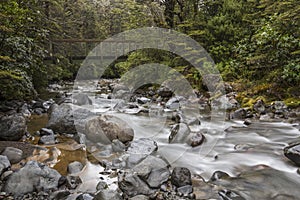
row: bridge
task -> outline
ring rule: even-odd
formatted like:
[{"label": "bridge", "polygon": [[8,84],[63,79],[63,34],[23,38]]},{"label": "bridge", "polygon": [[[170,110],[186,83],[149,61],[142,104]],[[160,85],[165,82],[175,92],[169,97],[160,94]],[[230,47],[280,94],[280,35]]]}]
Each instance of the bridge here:
[{"label": "bridge", "polygon": [[[134,50],[136,49],[137,45],[141,45],[141,44],[131,40],[117,40],[119,41],[111,40],[105,40],[105,41],[97,39],[54,39],[49,42],[49,46],[48,53],[44,58],[45,61],[51,61],[56,62],[58,54],[63,55],[71,61],[78,61],[83,60],[89,55],[89,59],[97,59],[101,60],[106,59],[126,59],[125,50],[127,48]],[[93,52],[91,56],[89,53],[94,49],[97,52]],[[95,48],[95,47],[100,44],[100,48]],[[117,55],[123,55],[120,57]]]}]

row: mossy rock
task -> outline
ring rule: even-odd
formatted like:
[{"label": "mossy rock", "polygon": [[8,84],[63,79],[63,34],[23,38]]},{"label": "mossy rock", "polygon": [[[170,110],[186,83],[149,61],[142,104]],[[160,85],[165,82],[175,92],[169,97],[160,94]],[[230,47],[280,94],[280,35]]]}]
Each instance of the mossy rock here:
[{"label": "mossy rock", "polygon": [[284,99],[284,103],[290,108],[295,108],[300,107],[300,99],[298,98],[289,98],[285,100]]},{"label": "mossy rock", "polygon": [[1,86],[0,95],[0,99],[3,100],[30,100],[36,97],[36,92],[33,87],[33,85],[30,79],[27,75],[27,74],[23,72],[17,71],[0,70],[0,88]]}]

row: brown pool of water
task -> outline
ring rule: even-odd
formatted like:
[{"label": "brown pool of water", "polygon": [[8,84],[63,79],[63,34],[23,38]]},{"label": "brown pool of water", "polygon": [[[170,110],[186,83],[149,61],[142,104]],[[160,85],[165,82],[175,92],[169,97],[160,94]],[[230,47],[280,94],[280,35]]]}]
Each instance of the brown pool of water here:
[{"label": "brown pool of water", "polygon": [[27,122],[27,128],[28,132],[32,134],[36,132],[37,131],[38,131],[42,128],[43,128],[47,125],[49,118],[48,120],[48,116],[47,114],[37,115],[33,114]]}]

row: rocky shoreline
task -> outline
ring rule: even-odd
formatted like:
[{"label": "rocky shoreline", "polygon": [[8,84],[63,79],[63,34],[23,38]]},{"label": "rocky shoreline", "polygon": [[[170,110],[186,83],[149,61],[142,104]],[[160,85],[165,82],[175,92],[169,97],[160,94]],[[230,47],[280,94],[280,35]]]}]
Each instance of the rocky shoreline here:
[{"label": "rocky shoreline", "polygon": [[[0,184],[1,190],[0,199],[94,199],[98,200],[127,199],[239,199],[248,199],[247,195],[234,190],[228,185],[228,181],[234,182],[240,179],[247,179],[247,173],[242,174],[238,177],[230,177],[226,172],[216,171],[209,180],[204,180],[200,175],[194,174],[185,166],[173,167],[165,158],[158,154],[158,148],[157,141],[147,138],[134,139],[134,131],[129,124],[120,118],[110,114],[96,114],[85,107],[93,104],[93,100],[85,94],[72,94],[61,90],[61,85],[51,85],[49,90],[58,91],[58,97],[55,101],[51,99],[46,101],[40,100],[25,103],[16,101],[4,102],[0,106],[0,152]],[[170,123],[169,144],[185,144],[193,148],[201,145],[206,142],[206,134],[200,131],[195,131],[190,127],[201,126],[201,119],[197,117],[187,117],[181,110],[183,106],[197,105],[204,111],[209,110],[211,100],[202,95],[188,99],[184,97],[174,97],[172,92],[164,87],[159,88],[152,87],[137,90],[127,102],[120,101],[110,108],[119,113],[128,113],[136,115],[148,115],[152,112],[159,113],[169,112],[167,119]],[[289,109],[282,101],[275,101],[271,104],[267,104],[261,99],[256,100],[251,107],[241,109],[236,97],[236,93],[231,92],[215,100],[221,103],[226,97],[226,107],[229,111],[226,116],[226,120],[243,120],[245,127],[258,121],[294,123],[299,131],[300,108]],[[67,144],[68,148],[86,153],[88,158],[92,157],[95,164],[104,168],[100,174],[104,174],[114,181],[116,188],[112,189],[108,183],[101,179],[94,185],[95,191],[91,192],[81,192],[77,190],[83,182],[80,175],[85,169],[86,161],[70,161],[65,165],[66,175],[53,168],[54,159],[58,145]],[[118,99],[128,95],[127,87],[110,80],[100,80],[97,85],[96,98],[107,99]],[[32,115],[44,115],[49,115],[49,121],[35,133],[27,133],[27,122]],[[286,157],[300,167],[299,142],[282,149]],[[257,171],[267,174],[274,170],[267,166],[255,166],[250,173]],[[50,150],[52,159],[48,157],[41,159]],[[150,109],[154,103],[157,107]],[[61,158],[59,153],[56,158]]]}]

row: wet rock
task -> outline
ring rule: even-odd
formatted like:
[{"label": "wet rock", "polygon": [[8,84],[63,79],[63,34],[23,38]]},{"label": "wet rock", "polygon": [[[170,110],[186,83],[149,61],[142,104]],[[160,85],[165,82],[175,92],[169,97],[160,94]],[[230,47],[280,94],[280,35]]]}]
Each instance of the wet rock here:
[{"label": "wet rock", "polygon": [[161,158],[150,155],[132,169],[133,171],[137,173],[139,177],[140,177],[152,188],[159,188],[162,184],[168,180],[170,173],[169,169],[168,168],[168,163]]},{"label": "wet rock", "polygon": [[76,135],[75,133],[74,139],[77,143],[82,144],[86,144],[86,135],[81,133],[77,133]]},{"label": "wet rock", "polygon": [[132,140],[134,136],[134,130],[124,121],[117,117],[109,115],[101,115],[103,116],[96,117],[91,119],[87,121],[86,126],[85,125],[86,129],[87,138],[94,142],[99,142],[103,144],[110,144],[114,139],[118,139],[120,141],[124,143],[128,142]]},{"label": "wet rock", "polygon": [[284,155],[292,161],[298,166],[300,166],[300,143],[295,144],[291,145],[290,145],[284,148]]},{"label": "wet rock", "polygon": [[144,195],[139,195],[129,198],[129,200],[149,200],[149,197]]},{"label": "wet rock", "polygon": [[234,119],[245,119],[245,118],[247,114],[246,110],[243,108],[241,108],[233,112],[231,118]]},{"label": "wet rock", "polygon": [[30,118],[31,114],[31,112],[29,110],[29,105],[28,107],[27,103],[24,103],[21,108],[20,107],[19,113],[23,113],[21,114],[26,118]]},{"label": "wet rock", "polygon": [[247,126],[252,124],[252,121],[249,119],[245,119],[244,122],[245,126],[246,124]]},{"label": "wet rock", "polygon": [[[79,194],[81,195],[77,196],[76,200],[93,200],[94,198],[94,196],[88,193],[82,193],[84,194]],[[103,200],[105,200],[104,198]]]},{"label": "wet rock", "polygon": [[95,195],[94,200],[121,200],[123,199],[120,194],[116,191],[110,190],[103,190],[101,191],[100,191]]},{"label": "wet rock", "polygon": [[275,114],[282,114],[287,111],[287,107],[285,103],[282,101],[276,101],[272,103],[272,106],[275,111]]},{"label": "wet rock", "polygon": [[265,107],[264,101],[259,99],[253,106],[253,108],[257,113],[261,114],[265,113],[266,108]]},{"label": "wet rock", "polygon": [[15,196],[20,196],[37,190],[41,190],[48,191],[46,190],[56,189],[58,185],[58,182],[61,176],[56,170],[50,168],[43,164],[39,163],[35,161],[28,161],[25,166],[18,171],[14,173],[10,176],[9,177],[4,186],[4,191]]},{"label": "wet rock", "polygon": [[17,148],[11,147],[6,147],[2,153],[1,153],[2,155],[7,157],[11,164],[15,164],[21,161],[23,157],[23,151]]},{"label": "wet rock", "polygon": [[191,137],[188,143],[193,147],[199,146],[200,145],[204,142],[205,138],[203,134],[200,132],[196,132],[198,133],[193,133],[191,136]]},{"label": "wet rock", "polygon": [[183,143],[187,141],[191,131],[189,127],[184,123],[179,123],[172,127],[170,136],[169,137],[169,143]]},{"label": "wet rock", "polygon": [[245,200],[245,199],[235,192],[228,190],[224,189],[226,190],[222,190],[219,192],[218,193],[222,199],[223,200]]},{"label": "wet rock", "polygon": [[7,157],[2,155],[0,155],[0,174],[1,174],[11,166],[11,164]]},{"label": "wet rock", "polygon": [[125,143],[123,143],[117,139],[116,139],[112,141],[112,150],[115,152],[124,152],[126,148],[127,147],[123,144]]},{"label": "wet rock", "polygon": [[78,176],[67,176],[66,179],[66,184],[69,189],[76,189],[82,182],[81,178]]},{"label": "wet rock", "polygon": [[43,128],[38,132],[40,132],[40,136],[49,135],[54,135],[54,134],[53,130],[47,128]]},{"label": "wet rock", "polygon": [[137,102],[140,104],[145,104],[151,101],[151,99],[144,97],[139,97],[141,98],[137,98]]},{"label": "wet rock", "polygon": [[210,181],[215,181],[221,179],[222,178],[226,178],[230,176],[225,172],[221,171],[215,171],[210,179]]},{"label": "wet rock", "polygon": [[141,180],[137,173],[131,170],[127,170],[118,174],[118,183],[119,187],[123,192],[126,196],[131,197],[139,195],[147,195],[147,196],[152,194],[155,193],[155,190],[151,189],[143,180]]},{"label": "wet rock", "polygon": [[71,191],[65,190],[60,190],[52,192],[49,198],[51,200],[66,200],[71,193],[69,192]]},{"label": "wet rock", "polygon": [[62,103],[61,105],[53,104],[50,109],[49,112],[49,119],[48,123],[46,127],[53,130],[54,132],[61,133],[76,134],[78,130],[78,132],[84,132],[84,126],[87,119],[96,115],[85,109],[80,108],[74,105],[66,103]]},{"label": "wet rock", "polygon": [[192,183],[191,177],[191,173],[189,169],[182,167],[175,167],[172,172],[171,176],[171,180],[172,184],[176,186],[177,187],[181,187],[187,185],[191,185]]},{"label": "wet rock", "polygon": [[187,196],[193,192],[193,187],[190,185],[187,185],[177,188],[177,192],[180,194],[181,194],[186,197]]},{"label": "wet rock", "polygon": [[54,135],[46,135],[42,136],[39,140],[38,143],[44,145],[52,145],[56,143],[56,140]]},{"label": "wet rock", "polygon": [[3,172],[3,173],[0,178],[2,180],[0,181],[5,181],[9,178],[8,177],[14,172],[10,170],[8,171]]},{"label": "wet rock", "polygon": [[167,101],[166,106],[166,108],[173,110],[176,110],[180,108],[180,102],[185,100],[185,98],[180,96],[178,97],[173,97]]},{"label": "wet rock", "polygon": [[103,181],[102,181],[98,182],[98,183],[96,187],[96,189],[97,191],[107,189],[108,187],[107,183]]},{"label": "wet rock", "polygon": [[159,96],[163,97],[164,98],[168,98],[172,97],[173,93],[171,90],[165,87],[160,87],[162,88],[159,88],[157,92]]},{"label": "wet rock", "polygon": [[83,105],[92,105],[92,101],[86,94],[80,93],[78,94],[76,94],[72,96],[72,103],[76,105],[82,106]]},{"label": "wet rock", "polygon": [[84,167],[83,164],[77,161],[73,161],[75,162],[70,163],[68,166],[67,170],[69,174],[72,174],[80,172],[83,168]]},{"label": "wet rock", "polygon": [[25,134],[27,130],[26,125],[26,119],[22,116],[17,114],[13,114],[15,115],[5,116],[0,119],[0,140],[4,140],[15,141],[20,140]]},{"label": "wet rock", "polygon": [[38,115],[42,115],[44,113],[44,109],[40,108],[35,108],[34,111],[34,113]]},{"label": "wet rock", "polygon": [[134,166],[149,155],[150,155],[157,151],[158,147],[157,143],[154,141],[150,139],[146,138],[140,138],[140,139],[132,141],[130,144],[130,145],[127,150],[127,152],[129,155],[129,156],[127,160],[127,166],[130,167]]}]

